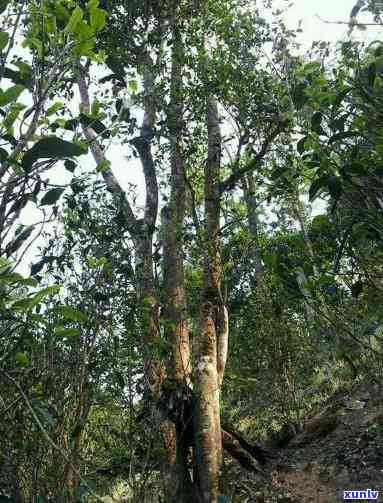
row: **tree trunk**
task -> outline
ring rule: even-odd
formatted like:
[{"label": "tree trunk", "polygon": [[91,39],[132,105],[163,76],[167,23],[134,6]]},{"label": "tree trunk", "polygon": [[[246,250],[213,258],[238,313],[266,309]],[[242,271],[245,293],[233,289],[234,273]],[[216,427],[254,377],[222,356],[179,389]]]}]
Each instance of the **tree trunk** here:
[{"label": "tree trunk", "polygon": [[[162,211],[163,267],[163,294],[164,314],[162,320],[166,340],[171,351],[167,363],[167,378],[174,384],[172,401],[181,409],[184,405],[183,401],[177,400],[177,394],[182,394],[182,389],[191,385],[191,369],[189,336],[186,317],[184,270],[183,257],[183,230],[186,193],[183,151],[182,146],[183,122],[183,101],[182,74],[184,54],[178,9],[176,5],[174,12],[173,27],[173,45],[171,79],[171,100],[167,120],[170,137],[171,188],[169,204]],[[188,466],[188,457],[190,445],[186,436],[187,425],[181,420],[174,424],[167,420],[164,425],[167,456],[166,462],[165,489],[166,501],[170,503],[191,503],[196,500],[193,496],[193,486]],[[182,410],[178,410],[175,414],[177,418],[184,418]]]},{"label": "tree trunk", "polygon": [[[219,387],[222,380],[226,359],[226,355],[222,348],[227,347],[227,312],[223,302],[221,287],[222,271],[220,253],[220,192],[219,183],[221,152],[221,138],[217,103],[210,96],[207,100],[206,120],[208,135],[208,157],[205,165],[204,182],[205,214],[205,237],[204,276],[198,340],[197,373],[197,401],[195,425],[196,460],[200,490],[200,496],[202,503],[216,503],[218,495],[220,470],[222,459],[222,442],[220,420],[220,398]],[[219,358],[220,362],[218,372],[218,348],[220,348]],[[220,336],[226,339],[225,341],[220,340]]]},{"label": "tree trunk", "polygon": [[69,439],[68,445],[71,445],[66,473],[66,483],[68,494],[68,499],[69,503],[75,503],[78,499],[78,490],[80,482],[80,462],[83,448],[85,433],[85,425],[91,409],[91,407],[89,403],[87,386],[87,370],[85,360],[81,371],[81,377],[79,383],[79,390],[78,403],[73,415],[75,419],[74,428],[71,434],[71,439]]},{"label": "tree trunk", "polygon": [[317,270],[315,255],[312,246],[311,240],[309,235],[307,221],[308,223],[308,216],[307,211],[304,205],[300,199],[298,192],[295,192],[293,197],[292,206],[293,212],[299,223],[307,250],[312,263],[313,270],[316,277],[318,276],[318,268]]},{"label": "tree trunk", "polygon": [[186,190],[185,177],[185,170],[182,145],[183,123],[183,100],[182,75],[184,52],[182,37],[178,23],[176,10],[176,17],[173,28],[173,45],[171,83],[171,96],[170,109],[167,120],[170,137],[171,188],[169,205],[162,210],[163,226],[163,275],[164,297],[164,317],[166,338],[170,345],[171,351],[171,356],[168,369],[168,377],[180,382],[190,384],[191,365],[188,328],[186,318],[184,268],[183,259],[183,228],[185,213]]},{"label": "tree trunk", "polygon": [[249,172],[243,180],[242,184],[247,210],[248,224],[251,237],[252,237],[251,256],[254,266],[255,286],[258,290],[262,288],[264,281],[264,269],[261,258],[259,244],[259,226],[257,210],[258,210],[258,206],[256,192],[256,187],[253,173]]},{"label": "tree trunk", "polygon": [[[129,232],[134,245],[137,298],[139,309],[140,339],[139,343],[144,362],[146,383],[153,397],[157,402],[161,397],[161,388],[166,375],[166,369],[163,361],[156,353],[160,339],[159,316],[159,301],[155,286],[153,270],[153,239],[158,209],[158,186],[154,163],[151,151],[151,142],[155,117],[155,106],[153,98],[154,76],[151,69],[150,61],[144,77],[145,97],[145,113],[140,136],[136,137],[132,142],[139,154],[145,179],[146,195],[144,218],[141,222],[136,218],[125,193],[120,186],[111,169],[101,170],[103,178],[109,191],[113,193],[121,204]],[[174,484],[174,477],[178,476],[176,461],[177,457],[176,448],[177,443],[175,427],[168,420],[163,420],[160,428],[164,445],[165,455],[162,461],[162,468],[166,487],[165,492],[171,494],[172,488],[180,484]],[[106,158],[102,147],[94,130],[90,127],[84,126],[84,134],[88,141],[96,164],[100,165]],[[79,71],[78,84],[83,108],[86,114],[90,112],[90,101],[85,70],[80,67]]]}]

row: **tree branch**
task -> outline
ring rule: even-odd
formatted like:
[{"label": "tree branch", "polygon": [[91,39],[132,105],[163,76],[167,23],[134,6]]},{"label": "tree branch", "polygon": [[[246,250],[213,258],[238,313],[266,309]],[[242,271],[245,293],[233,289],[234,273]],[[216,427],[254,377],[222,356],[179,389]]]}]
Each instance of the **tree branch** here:
[{"label": "tree branch", "polygon": [[154,125],[156,112],[156,108],[154,98],[154,75],[152,69],[154,64],[149,55],[146,55],[147,63],[147,67],[144,74],[144,105],[145,111],[143,123],[141,129],[141,135],[137,137],[131,142],[136,148],[140,156],[145,180],[146,191],[146,195],[144,219],[144,224],[153,232],[157,218],[158,210],[158,185],[154,162],[151,150],[151,142],[154,135]]},{"label": "tree branch", "polygon": [[256,155],[247,165],[242,168],[237,170],[231,174],[228,178],[220,183],[220,193],[232,190],[244,175],[251,171],[255,169],[260,161],[264,158],[268,151],[271,144],[282,131],[283,127],[280,125],[273,131],[269,135],[265,140],[260,150]]},{"label": "tree branch", "polygon": [[383,23],[360,23],[356,22],[351,19],[350,21],[329,21],[322,18],[318,15],[315,16],[321,21],[327,24],[346,25],[351,26],[349,27],[354,27],[363,26],[361,27],[370,26],[383,26]]},{"label": "tree branch", "polygon": [[[126,217],[129,231],[132,235],[136,235],[138,231],[138,222],[134,214],[131,206],[124,191],[115,176],[111,169],[103,169],[101,171],[102,176],[109,191],[116,195],[120,195],[124,213]],[[97,135],[93,128],[89,127],[84,124],[82,126],[85,137],[89,143],[92,154],[97,166],[101,165],[107,161],[103,148],[97,138]],[[87,82],[86,81],[86,69],[79,66],[79,74],[77,81],[82,105],[85,113],[90,114],[90,100]]]}]

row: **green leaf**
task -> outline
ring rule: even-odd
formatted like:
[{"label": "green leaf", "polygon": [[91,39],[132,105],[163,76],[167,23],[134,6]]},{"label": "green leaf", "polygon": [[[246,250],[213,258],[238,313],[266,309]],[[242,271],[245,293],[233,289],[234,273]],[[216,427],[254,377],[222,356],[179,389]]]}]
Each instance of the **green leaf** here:
[{"label": "green leaf", "polygon": [[36,49],[37,53],[40,58],[42,58],[44,50],[43,44],[41,40],[38,38],[32,37],[30,37],[26,39],[25,40],[22,44],[23,47],[28,47]]},{"label": "green leaf", "polygon": [[332,177],[329,177],[327,183],[330,194],[334,199],[338,200],[342,193],[342,185],[339,177],[334,176],[330,176]]},{"label": "green leaf", "polygon": [[44,266],[47,260],[43,259],[42,260],[36,263],[31,266],[31,274],[32,276],[37,274],[41,271]]},{"label": "green leaf", "polygon": [[57,32],[57,22],[55,17],[48,15],[45,19],[45,27],[44,25],[45,31],[49,34],[56,34]]},{"label": "green leaf", "polygon": [[338,93],[333,105],[332,110],[333,113],[340,105],[349,92],[353,89],[349,87],[347,87],[342,91]]},{"label": "green leaf", "polygon": [[87,115],[88,114],[81,113],[79,116],[80,123],[85,126],[87,127],[91,127],[96,133],[101,135],[103,139],[104,138],[109,138],[110,136],[110,132],[103,123],[99,120]]},{"label": "green leaf", "polygon": [[59,2],[55,2],[54,5],[54,12],[58,20],[67,22],[70,18],[70,14],[66,7],[62,5],[63,4]]},{"label": "green leaf", "polygon": [[355,176],[366,176],[368,171],[368,167],[362,162],[355,161],[350,163],[345,164],[342,173],[345,177],[346,176],[350,174]]},{"label": "green leaf", "polygon": [[8,44],[9,40],[9,34],[5,32],[1,31],[0,32],[0,51],[3,51]]},{"label": "green leaf", "polygon": [[10,264],[9,260],[4,257],[1,257],[0,255],[0,274],[2,274],[8,270],[10,269]]},{"label": "green leaf", "polygon": [[41,290],[32,296],[16,301],[12,306],[13,309],[21,311],[28,311],[40,303],[45,297],[59,293],[60,287],[61,286],[55,285],[48,287]]},{"label": "green leaf", "polygon": [[318,72],[318,70],[321,70],[321,65],[319,62],[316,61],[305,64],[303,71],[305,75],[309,75],[313,73]]},{"label": "green leaf", "polygon": [[27,67],[26,69],[23,62],[14,62],[13,65],[19,67],[19,71],[16,71],[10,68],[6,67],[4,70],[4,77],[10,80],[15,84],[18,84],[30,89],[32,85],[32,70],[30,66],[25,64]]},{"label": "green leaf", "polygon": [[30,301],[30,299],[20,299],[12,305],[12,307],[14,310],[21,311],[25,311],[25,312],[29,310],[31,306]]},{"label": "green leaf", "polygon": [[54,332],[55,335],[61,337],[73,337],[77,336],[81,333],[79,329],[74,327],[55,327]]},{"label": "green leaf", "polygon": [[16,283],[23,279],[23,277],[18,273],[11,273],[7,274],[1,275],[0,279],[2,283],[8,283],[13,284],[11,283]]},{"label": "green leaf", "polygon": [[274,268],[277,262],[277,258],[276,254],[271,252],[266,252],[263,257],[263,261],[268,268]]},{"label": "green leaf", "polygon": [[306,84],[302,83],[301,83],[292,89],[292,100],[297,110],[301,110],[304,105],[307,102],[308,98],[305,93]]},{"label": "green leaf", "polygon": [[13,63],[14,65],[14,66],[18,67],[19,71],[25,76],[27,75],[31,75],[33,70],[30,64],[24,61],[17,61]]},{"label": "green leaf", "polygon": [[106,60],[106,64],[115,75],[117,79],[121,81],[121,83],[124,83],[125,75],[125,68],[120,58],[118,58],[114,55],[110,53],[107,58]]},{"label": "green leaf", "polygon": [[138,84],[137,80],[129,80],[128,83],[128,88],[134,93],[136,93],[138,89]]},{"label": "green leaf", "polygon": [[66,305],[64,306],[58,306],[53,309],[55,313],[59,314],[67,320],[74,321],[83,322],[87,321],[87,316],[82,312],[70,306]]},{"label": "green leaf", "polygon": [[65,105],[61,102],[59,101],[50,106],[47,110],[47,111],[46,115],[49,116],[64,108]]},{"label": "green leaf", "polygon": [[341,140],[348,138],[351,138],[359,135],[359,133],[355,131],[344,131],[346,132],[341,132],[334,135],[329,139],[328,143],[330,144],[335,142]]},{"label": "green leaf", "polygon": [[34,287],[37,287],[39,283],[38,282],[35,278],[24,278],[18,282],[20,283],[18,284],[22,285]]},{"label": "green leaf", "polygon": [[0,276],[0,281],[1,283],[10,284],[15,284],[29,286],[35,287],[39,284],[38,283],[34,278],[25,278],[19,274],[17,273],[8,273],[10,274],[5,274]]},{"label": "green leaf", "polygon": [[91,108],[91,116],[93,117],[97,117],[99,113],[101,104],[100,103],[97,99],[98,98],[95,98],[92,103]]},{"label": "green leaf", "polygon": [[1,163],[5,162],[8,158],[8,153],[5,149],[1,148],[0,149],[0,163]]},{"label": "green leaf", "polygon": [[337,131],[344,132],[346,122],[349,117],[349,114],[347,113],[345,114],[343,114],[336,118],[331,121],[330,126],[334,131]]},{"label": "green leaf", "polygon": [[11,87],[5,91],[0,90],[0,106],[4,106],[10,103],[11,102],[16,102],[18,98],[21,93],[25,88],[25,87],[19,84],[16,85]]},{"label": "green leaf", "polygon": [[105,266],[107,264],[107,260],[106,257],[101,257],[97,259],[97,258],[91,256],[87,256],[86,258],[86,262],[88,266],[92,269],[94,269]]},{"label": "green leaf", "polygon": [[34,229],[34,227],[35,226],[31,225],[24,228],[17,235],[5,248],[5,253],[8,258],[10,256],[14,253],[20,248],[25,241],[29,238],[32,233]]},{"label": "green leaf", "polygon": [[59,292],[61,287],[58,285],[52,285],[41,290],[34,295],[31,300],[33,305],[37,305],[39,303],[45,298],[48,296],[54,295],[58,293]]},{"label": "green leaf", "polygon": [[362,292],[364,288],[363,282],[359,280],[360,281],[358,281],[351,285],[351,293],[353,297],[358,298],[359,296]]},{"label": "green leaf", "polygon": [[15,356],[15,358],[16,362],[20,365],[25,366],[29,364],[29,359],[26,353],[24,352],[17,352]]},{"label": "green leaf", "polygon": [[16,102],[17,103],[12,103],[9,111],[7,115],[4,120],[4,125],[7,129],[10,134],[13,134],[13,127],[12,127],[18,116],[21,111],[26,108],[26,105]]},{"label": "green leaf", "polygon": [[5,11],[7,7],[10,2],[10,0],[0,0],[0,14],[4,12]]},{"label": "green leaf", "polygon": [[106,22],[106,12],[103,10],[96,7],[94,7],[90,9],[90,24],[93,30],[96,32],[100,31],[105,26]]},{"label": "green leaf", "polygon": [[95,40],[94,33],[92,29],[85,21],[81,21],[78,26],[77,30],[77,34],[78,42],[74,50],[75,55],[80,56],[87,56],[91,58],[94,57],[93,49],[95,44]]},{"label": "green leaf", "polygon": [[30,171],[36,161],[41,158],[62,159],[69,157],[76,157],[84,154],[88,151],[79,145],[61,139],[55,136],[49,136],[39,141],[29,150],[25,153],[22,162],[22,166],[26,171]]},{"label": "green leaf", "polygon": [[[76,130],[78,126],[78,120],[76,119],[69,119],[68,121],[67,119],[63,125],[63,128],[69,131],[76,131]],[[59,120],[61,120],[60,118]],[[56,122],[58,122],[57,120]]]},{"label": "green leaf", "polygon": [[325,133],[321,125],[322,124],[323,116],[321,112],[315,112],[312,117],[311,122],[311,126],[313,131],[320,135],[324,135]]},{"label": "green leaf", "polygon": [[69,160],[65,160],[64,164],[65,170],[66,168],[69,172],[73,173],[77,165],[74,161]]},{"label": "green leaf", "polygon": [[375,62],[371,63],[373,64],[370,64],[367,70],[367,77],[369,86],[372,87],[374,86],[375,79],[377,74],[377,67]]},{"label": "green leaf", "polygon": [[328,185],[328,176],[322,176],[322,177],[315,179],[311,185],[309,191],[309,199],[311,203],[316,197],[321,190],[322,189]]},{"label": "green leaf", "polygon": [[40,203],[40,206],[47,205],[52,205],[56,203],[59,199],[65,190],[64,188],[55,188],[50,190],[45,194]]},{"label": "green leaf", "polygon": [[76,6],[72,13],[67,25],[64,30],[65,31],[63,32],[76,34],[79,31],[77,31],[79,24],[82,20],[83,16],[83,10],[78,6]]},{"label": "green leaf", "polygon": [[104,172],[110,170],[111,166],[111,162],[108,160],[104,159],[100,161],[97,166],[97,171],[100,172]]},{"label": "green leaf", "polygon": [[303,154],[303,153],[305,150],[305,143],[308,138],[308,135],[306,135],[298,141],[297,146],[297,150],[299,154]]}]

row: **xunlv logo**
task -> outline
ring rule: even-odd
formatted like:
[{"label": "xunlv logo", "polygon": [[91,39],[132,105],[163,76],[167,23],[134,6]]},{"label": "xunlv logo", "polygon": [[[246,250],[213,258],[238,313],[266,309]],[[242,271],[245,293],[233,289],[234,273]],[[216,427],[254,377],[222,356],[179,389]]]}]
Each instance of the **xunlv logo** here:
[{"label": "xunlv logo", "polygon": [[379,495],[379,491],[369,489],[365,490],[343,491],[343,499],[346,500],[371,500],[369,499],[377,500]]}]

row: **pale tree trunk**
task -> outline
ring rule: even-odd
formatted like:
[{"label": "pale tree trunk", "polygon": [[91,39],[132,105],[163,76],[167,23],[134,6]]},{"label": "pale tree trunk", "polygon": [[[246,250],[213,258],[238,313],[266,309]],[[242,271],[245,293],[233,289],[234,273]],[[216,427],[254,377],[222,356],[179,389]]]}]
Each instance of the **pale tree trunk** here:
[{"label": "pale tree trunk", "polygon": [[[291,202],[291,208],[294,217],[298,220],[308,254],[310,258],[315,278],[319,277],[319,272],[316,265],[315,256],[308,230],[308,215],[305,206],[299,198],[298,190],[295,190]],[[304,300],[304,308],[308,332],[315,336],[315,312],[313,308],[313,298],[308,286],[308,279],[303,269],[301,267],[296,274],[296,278],[299,289]]]},{"label": "pale tree trunk", "polygon": [[196,459],[200,489],[200,498],[203,503],[216,503],[218,495],[220,470],[222,461],[222,443],[220,419],[220,385],[222,381],[227,355],[227,312],[223,300],[221,289],[222,272],[220,252],[220,187],[219,182],[221,155],[221,138],[217,102],[210,96],[207,100],[206,120],[208,135],[208,157],[205,165],[204,178],[205,224],[204,246],[205,246],[203,287],[198,340],[197,369],[196,373],[197,385],[196,395],[197,402],[195,424]]},{"label": "pale tree trunk", "polygon": [[318,276],[318,270],[316,265],[315,256],[312,245],[308,230],[308,218],[307,209],[299,198],[299,193],[295,191],[292,202],[292,207],[293,213],[295,217],[298,221],[301,229],[308,254],[312,262],[312,265],[315,276]]},{"label": "pale tree trunk", "polygon": [[254,175],[251,171],[242,179],[242,186],[245,198],[249,229],[252,240],[251,253],[251,257],[254,267],[254,274],[256,282],[255,286],[258,290],[262,289],[264,282],[264,269],[261,258],[259,243],[259,229],[258,208],[258,204],[256,190],[256,185],[254,179]]}]

